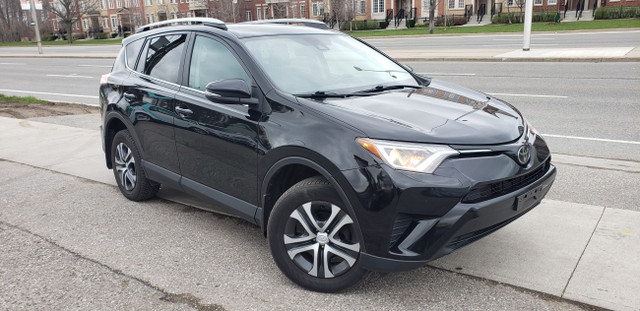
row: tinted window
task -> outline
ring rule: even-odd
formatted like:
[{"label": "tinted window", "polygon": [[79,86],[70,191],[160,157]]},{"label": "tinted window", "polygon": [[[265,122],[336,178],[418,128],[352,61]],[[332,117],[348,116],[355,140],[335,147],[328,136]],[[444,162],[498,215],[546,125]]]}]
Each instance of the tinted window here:
[{"label": "tinted window", "polygon": [[189,87],[201,90],[205,90],[206,86],[209,82],[237,78],[245,80],[251,86],[251,80],[236,58],[226,46],[219,42],[210,38],[199,36],[196,39],[193,50],[189,74]]},{"label": "tinted window", "polygon": [[153,77],[166,81],[175,83],[178,81],[179,67],[185,45],[186,38],[186,34],[180,35],[169,35],[152,38],[148,43],[144,60],[144,67],[140,69],[140,64],[138,69],[144,73]]},{"label": "tinted window", "polygon": [[135,41],[130,43],[126,46],[126,51],[127,63],[128,67],[134,69],[135,67],[136,61],[143,43],[144,43],[144,39],[139,39]]}]

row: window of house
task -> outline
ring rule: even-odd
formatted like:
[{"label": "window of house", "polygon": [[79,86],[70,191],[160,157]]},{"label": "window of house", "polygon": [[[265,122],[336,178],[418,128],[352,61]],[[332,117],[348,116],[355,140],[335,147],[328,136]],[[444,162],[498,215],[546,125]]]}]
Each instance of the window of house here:
[{"label": "window of house", "polygon": [[[189,79],[188,86],[195,89],[201,90],[205,90],[207,84],[213,81],[217,81],[229,79],[241,79],[251,86],[251,80],[236,58],[226,46],[219,42],[210,38],[198,36],[194,44],[189,73]],[[210,61],[213,59],[217,60],[214,62]]]},{"label": "window of house", "polygon": [[250,10],[246,10],[245,13],[245,21],[251,21],[252,19],[252,11]]},{"label": "window of house", "polygon": [[108,3],[109,9],[113,9],[114,7],[114,1],[112,0],[108,0]]},{"label": "window of house", "polygon": [[447,8],[452,9],[463,9],[464,7],[464,0],[457,0],[459,1],[453,0],[449,0],[448,3],[449,7]]},{"label": "window of house", "polygon": [[256,6],[258,7],[256,7],[257,19],[260,20],[262,19],[262,11],[261,7]]},{"label": "window of house", "polygon": [[548,0],[547,3],[549,5],[557,5],[557,0]]},{"label": "window of house", "polygon": [[312,16],[315,17],[319,17],[324,16],[324,2],[313,2],[312,5]]},{"label": "window of house", "polygon": [[264,19],[268,19],[269,13],[269,7],[265,5],[264,7],[263,5],[263,13]]},{"label": "window of house", "polygon": [[83,19],[82,21],[83,29],[86,30],[89,28],[88,25],[88,21],[87,19]]},{"label": "window of house", "polygon": [[134,0],[134,5],[135,7],[139,7],[140,5],[140,1],[138,0]]},{"label": "window of house", "polygon": [[107,17],[103,17],[102,21],[103,27],[104,29],[108,29],[110,28],[109,25],[109,19]]},{"label": "window of house", "polygon": [[152,0],[145,0],[145,6],[151,6],[152,4]]},{"label": "window of house", "polygon": [[385,9],[385,5],[384,0],[373,0],[372,4],[373,8],[373,13],[383,13]]},{"label": "window of house", "polygon": [[113,31],[117,30],[118,26],[118,20],[117,15],[112,15],[110,16],[111,20],[111,27]]},{"label": "window of house", "polygon": [[131,0],[125,0],[125,7],[129,8],[130,6],[131,8]]},{"label": "window of house", "polygon": [[102,10],[106,9],[106,0],[100,0],[100,7]]},{"label": "window of house", "polygon": [[169,82],[177,83],[181,60],[186,40],[186,34],[180,35],[168,35],[156,37],[149,40],[146,50],[146,54],[144,58],[144,66],[138,65],[137,71],[140,71],[152,77]]},{"label": "window of house", "polygon": [[543,4],[543,0],[534,0],[534,5],[535,5],[539,6]]},{"label": "window of house", "polygon": [[117,8],[121,8],[122,6],[122,0],[116,0],[116,4]]},{"label": "window of house", "polygon": [[300,14],[301,18],[306,18],[307,16],[306,11],[306,7],[304,3],[301,3],[300,6]]},{"label": "window of house", "polygon": [[157,4],[159,5],[163,5],[164,4],[164,0],[157,0]]}]

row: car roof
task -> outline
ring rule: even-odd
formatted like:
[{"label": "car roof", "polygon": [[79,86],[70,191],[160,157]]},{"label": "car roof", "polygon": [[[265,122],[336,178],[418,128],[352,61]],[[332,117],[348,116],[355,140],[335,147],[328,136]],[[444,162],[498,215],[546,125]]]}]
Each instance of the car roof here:
[{"label": "car roof", "polygon": [[[146,29],[137,32],[133,35],[124,39],[123,46],[139,38],[164,32],[182,30],[210,32],[235,37],[240,39],[244,38],[266,36],[289,35],[320,34],[332,34],[334,35],[342,33],[330,30],[326,30],[313,27],[303,27],[296,25],[273,23],[252,23],[224,24],[223,28],[216,26],[204,24],[173,24],[167,21],[165,26],[154,28],[144,26]],[[177,19],[174,23],[179,23],[183,20]]]}]

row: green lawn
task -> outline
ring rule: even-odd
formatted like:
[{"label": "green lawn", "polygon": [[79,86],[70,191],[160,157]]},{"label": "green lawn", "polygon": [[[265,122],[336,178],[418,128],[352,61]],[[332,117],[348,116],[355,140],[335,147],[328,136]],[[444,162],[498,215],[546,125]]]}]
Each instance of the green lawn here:
[{"label": "green lawn", "polygon": [[[554,31],[577,30],[607,29],[618,28],[640,28],[640,19],[614,19],[610,20],[579,21],[556,24],[546,22],[532,23],[532,31]],[[508,32],[523,32],[524,24],[501,25],[503,24],[492,24],[483,26],[470,26],[464,27],[458,26],[446,27],[434,27],[434,34],[440,34],[485,33]],[[360,31],[346,32],[356,37],[391,36],[414,35],[422,35],[429,34],[428,26],[424,27],[398,30],[380,30]]]},{"label": "green lawn", "polygon": [[[81,40],[74,41],[71,45],[97,44],[121,44],[122,40],[121,38],[117,39],[105,39],[99,40],[95,39]],[[19,46],[37,46],[36,42],[8,42],[4,43],[0,43],[0,47]],[[44,46],[68,45],[68,41],[43,41],[42,44]]]},{"label": "green lawn", "polygon": [[41,100],[36,98],[32,96],[23,97],[19,96],[7,96],[3,94],[0,93],[0,103],[7,104],[45,104],[49,103],[49,101]]}]

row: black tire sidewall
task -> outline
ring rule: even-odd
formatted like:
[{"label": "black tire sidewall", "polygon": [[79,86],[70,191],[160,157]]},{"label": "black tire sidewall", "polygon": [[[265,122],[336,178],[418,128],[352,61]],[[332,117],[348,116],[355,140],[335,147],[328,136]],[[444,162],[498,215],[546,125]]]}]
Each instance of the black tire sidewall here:
[{"label": "black tire sidewall", "polygon": [[[270,216],[267,231],[269,244],[272,255],[277,265],[283,273],[293,281],[301,286],[311,290],[323,292],[336,292],[354,285],[362,279],[366,271],[361,266],[361,259],[359,255],[355,264],[345,273],[339,276],[327,279],[314,277],[301,269],[289,258],[284,244],[283,237],[286,223],[291,213],[297,208],[303,204],[312,201],[322,201],[331,203],[337,205],[353,219],[354,217],[345,207],[336,190],[329,184],[326,181],[322,183],[311,183],[303,184],[307,179],[294,186],[282,195],[275,205]],[[360,237],[359,232],[355,232],[355,236]],[[355,231],[359,230],[354,222]],[[358,241],[362,247],[362,241]]]},{"label": "black tire sidewall", "polygon": [[[129,199],[136,201],[144,199],[143,196],[142,190],[144,183],[148,183],[142,167],[142,159],[135,143],[128,130],[122,130],[115,134],[111,147],[111,157],[112,169],[118,186],[122,194]],[[115,159],[117,150],[116,150],[118,143],[124,143],[132,152],[135,160],[136,172],[136,184],[132,190],[127,190],[122,183],[116,168]]]}]

